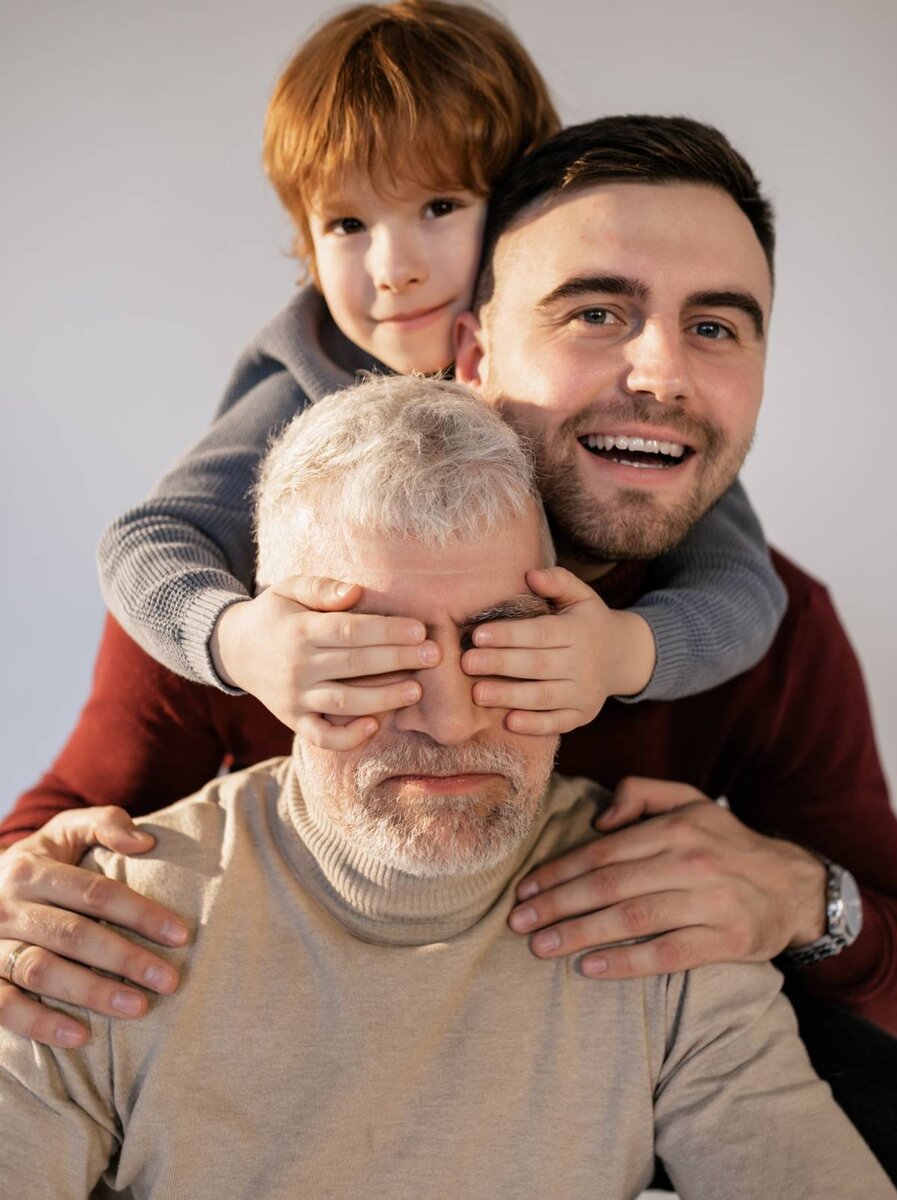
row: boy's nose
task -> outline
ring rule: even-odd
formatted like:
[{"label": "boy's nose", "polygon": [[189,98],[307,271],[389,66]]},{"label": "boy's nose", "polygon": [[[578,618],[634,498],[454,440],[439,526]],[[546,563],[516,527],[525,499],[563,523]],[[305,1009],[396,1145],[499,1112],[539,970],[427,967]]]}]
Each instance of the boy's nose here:
[{"label": "boy's nose", "polygon": [[395,711],[394,721],[396,729],[427,734],[433,741],[446,746],[459,746],[490,727],[495,721],[498,710],[485,708],[475,703],[472,694],[472,686],[477,681],[462,671],[459,656],[447,654],[438,665],[419,673],[418,677],[422,690],[421,698],[417,704]]},{"label": "boy's nose", "polygon": [[377,289],[394,292],[400,291],[413,284],[423,283],[427,276],[425,260],[413,237],[399,235],[389,231],[382,231],[372,242],[369,261],[370,274]]},{"label": "boy's nose", "polygon": [[692,383],[686,349],[678,326],[651,318],[627,344],[626,388],[631,393],[648,393],[660,402],[688,399],[691,393]]}]

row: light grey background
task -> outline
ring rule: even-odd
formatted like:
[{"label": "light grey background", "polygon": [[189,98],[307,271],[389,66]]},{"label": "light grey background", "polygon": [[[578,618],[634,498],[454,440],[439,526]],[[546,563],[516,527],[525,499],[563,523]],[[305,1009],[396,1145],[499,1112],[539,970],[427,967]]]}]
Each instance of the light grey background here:
[{"label": "light grey background", "polygon": [[[268,93],[289,52],[330,5],[292,0],[179,4],[144,0],[34,1],[3,7],[0,46],[0,235],[3,561],[2,624],[4,811],[46,766],[70,730],[86,693],[103,613],[92,556],[103,524],[146,492],[163,469],[196,438],[209,418],[241,345],[288,299],[297,268],[286,255],[290,229],[260,171],[260,130]],[[892,0],[713,0],[644,0],[628,5],[567,0],[505,0],[498,4],[543,69],[568,122],[625,109],[685,113],[718,123],[751,159],[778,205],[780,234],[779,277],[765,408],[745,479],[772,541],[830,585],[865,666],[890,777],[897,763],[897,640],[894,635],[893,459],[897,450],[897,405],[891,373],[897,352],[897,196],[892,130],[897,103],[897,9]]]}]

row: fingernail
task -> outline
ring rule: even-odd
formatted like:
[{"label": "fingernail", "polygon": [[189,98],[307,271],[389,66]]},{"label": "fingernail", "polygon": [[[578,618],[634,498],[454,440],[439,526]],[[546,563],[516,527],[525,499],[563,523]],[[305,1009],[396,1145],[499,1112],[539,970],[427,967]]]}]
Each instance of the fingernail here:
[{"label": "fingernail", "polygon": [[145,831],[138,829],[129,829],[125,835],[134,840],[144,840],[150,836],[152,836]]},{"label": "fingernail", "polygon": [[161,927],[160,934],[162,938],[171,944],[176,945],[180,945],[187,941],[188,933],[186,927],[179,923],[170,920],[166,920]]},{"label": "fingernail", "polygon": [[489,630],[481,629],[476,629],[473,634],[473,640],[476,645],[485,646],[491,645],[493,642],[493,635]]},{"label": "fingernail", "polygon": [[477,686],[476,695],[476,699],[478,703],[487,705],[493,703],[496,697],[496,693],[494,688],[487,684],[481,684]]},{"label": "fingernail", "polygon": [[337,597],[341,598],[347,595],[352,589],[354,585],[347,583],[338,583],[335,590]]},{"label": "fingernail", "polygon": [[596,821],[599,822],[603,821],[613,815],[616,807],[615,803],[611,803],[597,816]]},{"label": "fingernail", "polygon": [[606,959],[600,958],[588,958],[583,960],[581,965],[583,973],[589,976],[597,976],[603,974],[608,968],[608,963]]},{"label": "fingernail", "polygon": [[559,948],[561,944],[561,938],[559,933],[554,930],[546,930],[534,935],[532,942],[533,951],[547,953]]},{"label": "fingernail", "polygon": [[122,991],[114,993],[111,999],[111,1006],[117,1011],[127,1015],[135,1016],[143,1012],[145,1005],[145,999],[137,993]]},{"label": "fingernail", "polygon": [[144,972],[144,982],[155,990],[160,991],[170,991],[176,986],[177,977],[174,971],[167,967],[151,966]]},{"label": "fingernail", "polygon": [[401,695],[402,700],[407,703],[414,703],[419,699],[420,691],[419,685],[411,684],[402,690]]},{"label": "fingernail", "polygon": [[67,1047],[74,1047],[82,1045],[87,1039],[87,1032],[81,1027],[64,1025],[57,1027],[55,1034],[55,1039],[58,1044]]},{"label": "fingernail", "polygon": [[438,656],[438,650],[436,646],[430,644],[422,646],[419,650],[419,658],[421,662],[428,665],[432,665],[436,663]]},{"label": "fingernail", "polygon": [[420,623],[416,622],[406,627],[406,634],[411,640],[420,641],[424,639],[426,635],[426,630]]},{"label": "fingernail", "polygon": [[522,901],[530,898],[536,895],[540,890],[537,882],[533,879],[529,879],[522,882],[517,889],[517,898]]},{"label": "fingernail", "polygon": [[478,655],[473,651],[468,651],[465,660],[465,670],[469,673],[476,673],[483,669],[483,657]]},{"label": "fingernail", "polygon": [[509,919],[509,922],[513,930],[520,932],[525,932],[534,927],[538,921],[538,916],[534,908],[530,906],[526,906],[513,911]]}]

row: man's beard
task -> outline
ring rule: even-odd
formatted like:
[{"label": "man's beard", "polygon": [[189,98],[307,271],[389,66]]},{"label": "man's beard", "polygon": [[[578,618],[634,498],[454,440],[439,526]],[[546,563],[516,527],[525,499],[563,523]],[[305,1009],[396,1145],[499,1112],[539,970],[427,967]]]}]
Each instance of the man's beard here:
[{"label": "man's beard", "polygon": [[[458,749],[441,746],[421,734],[407,734],[367,748],[357,763],[351,781],[340,773],[332,755],[296,741],[296,764],[303,796],[319,806],[357,849],[383,865],[416,877],[464,875],[489,869],[508,857],[525,840],[533,826],[547,788],[553,756],[546,756],[545,769],[534,776],[523,755],[513,748],[488,742],[471,742]],[[396,776],[488,774],[498,776],[490,787],[470,793],[443,795],[400,795],[400,783],[383,784]]]},{"label": "man's beard", "polygon": [[[752,441],[750,437],[733,444],[721,428],[709,420],[636,396],[587,407],[564,422],[548,442],[541,431],[521,422],[510,406],[502,412],[528,443],[536,463],[542,497],[560,560],[604,562],[655,558],[674,548],[734,481]],[[651,488],[618,487],[612,498],[603,499],[595,495],[581,479],[577,465],[579,437],[608,425],[618,427],[654,425],[680,433],[683,441],[699,450],[701,460],[691,485],[674,501],[656,494]]]}]

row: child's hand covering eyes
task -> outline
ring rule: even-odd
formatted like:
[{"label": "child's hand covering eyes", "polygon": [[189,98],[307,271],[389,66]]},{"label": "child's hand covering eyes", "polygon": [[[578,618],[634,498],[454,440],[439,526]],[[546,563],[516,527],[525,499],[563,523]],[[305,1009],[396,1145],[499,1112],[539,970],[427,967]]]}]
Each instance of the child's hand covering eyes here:
[{"label": "child's hand covering eyes", "polygon": [[592,588],[564,568],[555,567],[527,572],[527,583],[533,592],[552,601],[556,613],[527,619],[489,623],[477,628],[472,636],[475,646],[462,657],[462,665],[467,674],[491,676],[474,684],[473,697],[482,706],[510,708],[506,725],[514,732],[537,735],[561,734],[593,720],[609,695],[634,695],[648,684],[655,665],[655,644],[649,625],[637,614],[609,609]]},{"label": "child's hand covering eyes", "polygon": [[292,576],[267,588],[253,599],[229,606],[219,619],[210,645],[215,667],[224,682],[253,694],[285,724],[313,744],[327,749],[346,750],[360,745],[379,728],[372,715],[414,704],[422,694],[420,684],[410,678],[389,679],[394,672],[404,673],[435,665],[440,655],[435,643],[427,639],[423,623],[405,618],[346,612],[361,599],[362,587],[322,577]]}]

